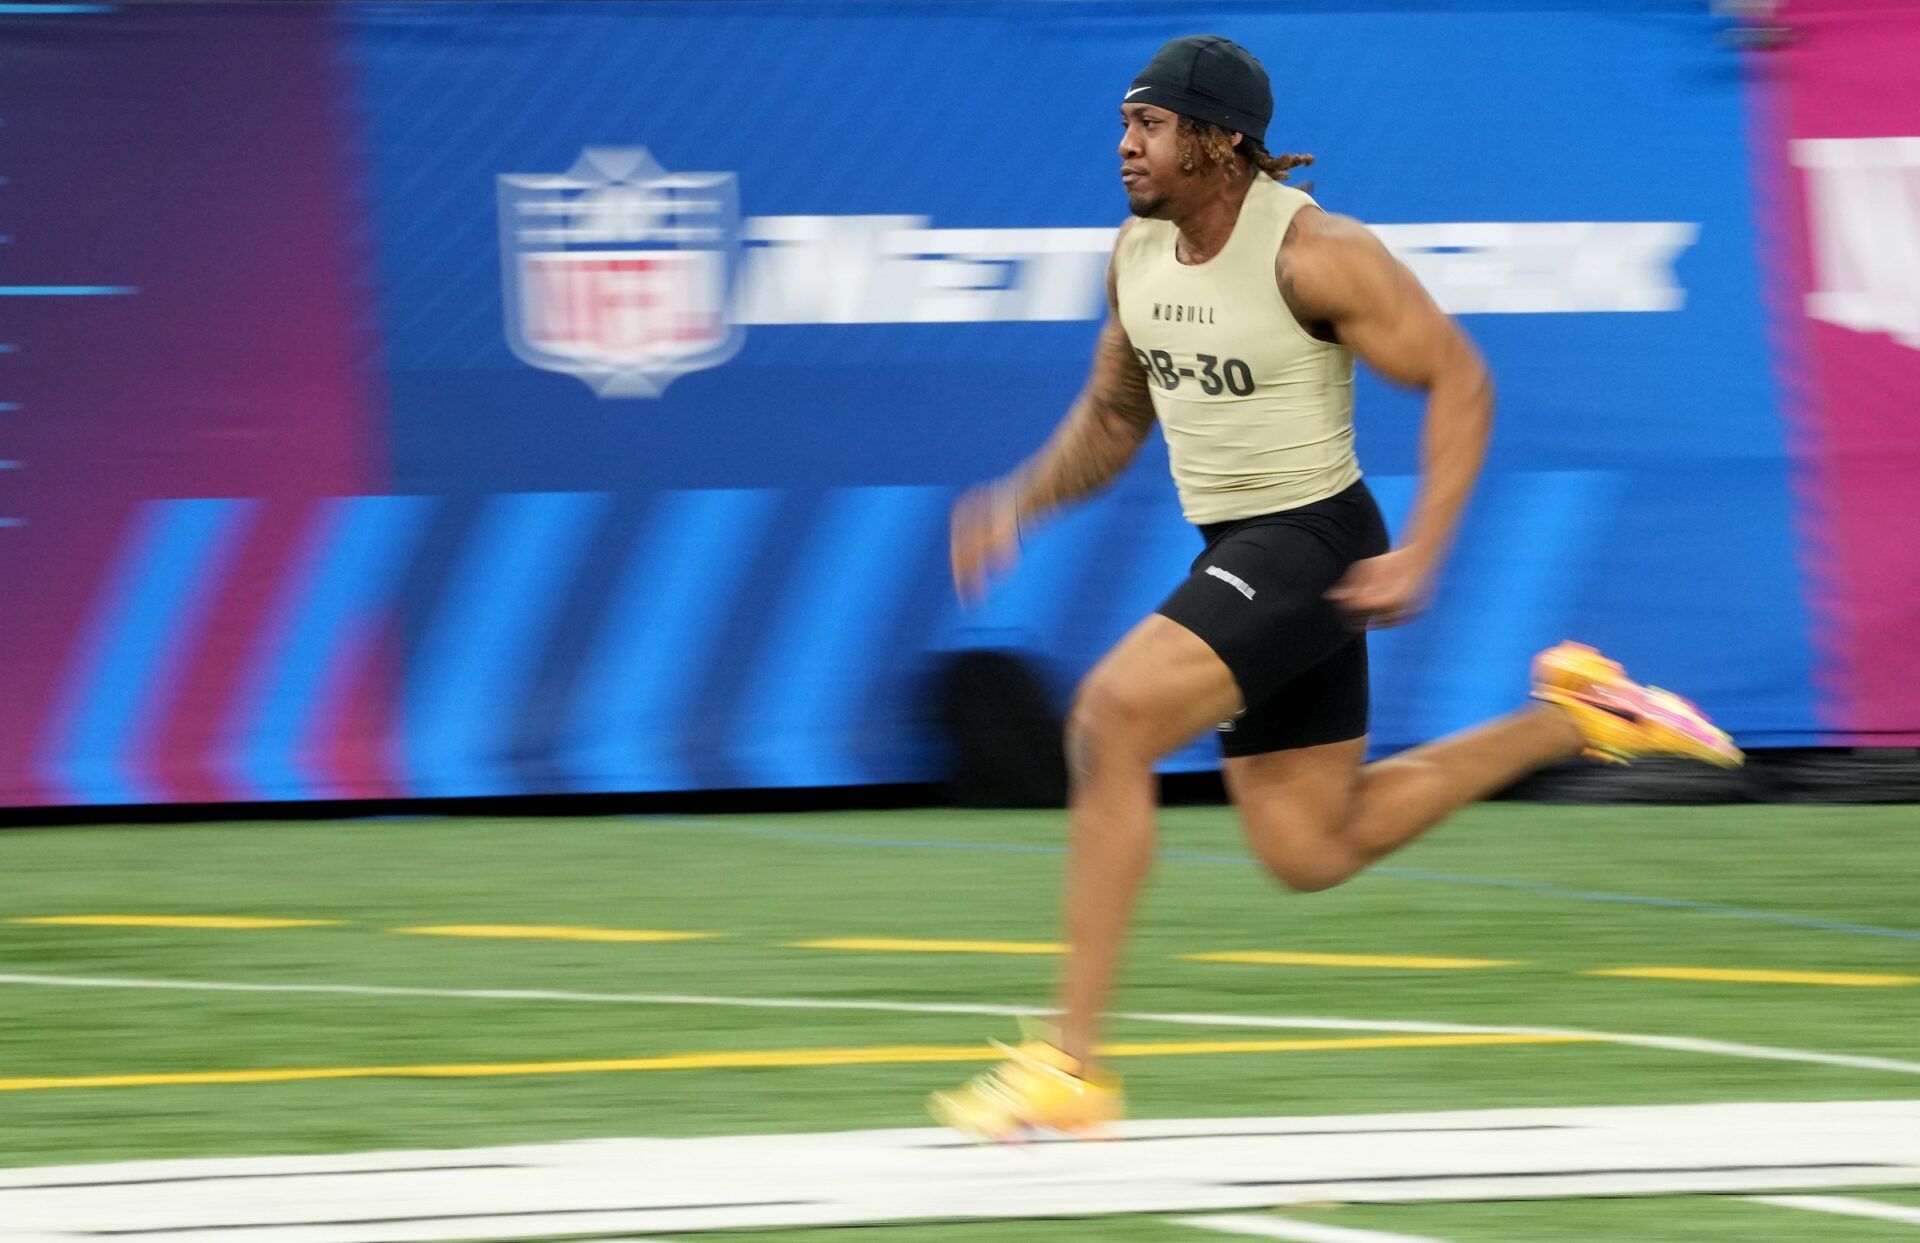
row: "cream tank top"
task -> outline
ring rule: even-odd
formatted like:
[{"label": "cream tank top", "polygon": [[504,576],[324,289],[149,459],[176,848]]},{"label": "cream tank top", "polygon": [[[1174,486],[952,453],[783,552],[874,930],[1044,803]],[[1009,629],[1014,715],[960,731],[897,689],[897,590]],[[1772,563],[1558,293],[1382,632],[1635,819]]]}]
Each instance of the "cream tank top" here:
[{"label": "cream tank top", "polygon": [[1226,246],[1204,264],[1184,265],[1175,258],[1176,226],[1167,221],[1138,219],[1114,253],[1120,319],[1149,382],[1152,399],[1168,445],[1173,477],[1186,520],[1199,526],[1296,508],[1338,494],[1361,477],[1353,445],[1353,359],[1348,349],[1313,337],[1294,317],[1277,288],[1274,262],[1288,223],[1312,198],[1259,173],[1250,188]]}]

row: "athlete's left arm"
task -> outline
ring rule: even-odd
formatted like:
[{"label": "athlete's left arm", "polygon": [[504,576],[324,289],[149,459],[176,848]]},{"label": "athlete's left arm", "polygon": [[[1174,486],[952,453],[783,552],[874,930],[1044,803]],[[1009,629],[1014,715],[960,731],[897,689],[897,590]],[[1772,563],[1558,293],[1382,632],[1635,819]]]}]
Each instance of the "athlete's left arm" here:
[{"label": "athlete's left arm", "polygon": [[1275,272],[1282,292],[1302,324],[1319,325],[1386,380],[1426,392],[1427,404],[1421,439],[1421,478],[1402,541],[1391,553],[1357,563],[1329,596],[1376,626],[1406,621],[1423,606],[1481,468],[1491,430],[1494,399],[1493,381],[1476,348],[1457,323],[1440,310],[1410,270],[1357,221],[1315,211],[1281,250]]}]

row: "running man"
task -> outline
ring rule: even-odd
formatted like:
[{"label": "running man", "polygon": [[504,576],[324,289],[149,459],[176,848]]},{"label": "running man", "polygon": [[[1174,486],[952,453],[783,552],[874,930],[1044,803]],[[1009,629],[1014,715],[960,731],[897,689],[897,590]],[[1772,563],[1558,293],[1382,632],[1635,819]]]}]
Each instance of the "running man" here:
[{"label": "running man", "polygon": [[[1493,383],[1473,344],[1369,230],[1280,182],[1309,156],[1270,155],[1263,144],[1273,104],[1267,73],[1245,49],[1219,36],[1189,36],[1165,44],[1122,96],[1121,177],[1132,217],[1120,230],[1107,271],[1108,311],[1086,387],[1046,445],[1007,477],[966,493],[952,515],[952,568],[962,597],[978,597],[988,574],[1017,556],[1020,532],[1114,480],[1159,421],[1184,514],[1206,540],[1188,578],[1094,667],[1079,687],[1068,725],[1071,837],[1057,1030],[1009,1050],[1004,1064],[929,1102],[937,1119],[982,1139],[1005,1139],[1028,1127],[1087,1134],[1121,1115],[1119,1084],[1099,1068],[1094,1044],[1136,898],[1154,853],[1157,760],[1217,724],[1227,785],[1255,854],[1282,884],[1304,893],[1336,886],[1468,804],[1551,762],[1581,754],[1616,762],[1647,755],[1679,755],[1736,766],[1742,753],[1690,703],[1630,680],[1620,666],[1587,647],[1565,642],[1535,658],[1532,703],[1504,717],[1366,765],[1369,694],[1365,629],[1408,621],[1424,605],[1481,466],[1492,422]],[[1353,359],[1391,381],[1426,393],[1418,495],[1395,548],[1354,459],[1352,417]]]}]

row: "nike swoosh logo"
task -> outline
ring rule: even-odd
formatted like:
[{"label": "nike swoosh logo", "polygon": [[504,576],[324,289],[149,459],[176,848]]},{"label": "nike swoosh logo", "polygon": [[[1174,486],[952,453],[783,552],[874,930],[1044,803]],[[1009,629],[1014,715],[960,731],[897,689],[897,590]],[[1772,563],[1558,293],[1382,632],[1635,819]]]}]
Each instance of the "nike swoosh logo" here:
[{"label": "nike swoosh logo", "polygon": [[1151,88],[1148,86],[1142,86],[1128,91],[1123,97],[1123,99],[1130,98],[1134,95]]}]

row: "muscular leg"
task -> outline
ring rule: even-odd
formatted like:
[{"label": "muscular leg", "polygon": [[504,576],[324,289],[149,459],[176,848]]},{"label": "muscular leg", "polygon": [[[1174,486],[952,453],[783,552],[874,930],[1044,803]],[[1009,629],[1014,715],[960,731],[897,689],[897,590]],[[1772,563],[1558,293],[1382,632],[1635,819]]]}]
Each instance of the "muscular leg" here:
[{"label": "muscular leg", "polygon": [[1060,1047],[1089,1066],[1098,1020],[1109,994],[1138,891],[1154,853],[1156,789],[1153,763],[1193,735],[1240,710],[1241,699],[1232,675],[1210,647],[1185,627],[1155,613],[1141,622],[1090,672],[1078,691],[1068,726],[1068,754],[1072,780],[1070,852],[1065,903],[1065,934],[1069,949],[1060,983]]},{"label": "muscular leg", "polygon": [[1570,718],[1560,710],[1540,703],[1363,767],[1365,739],[1229,759],[1225,765],[1228,785],[1253,847],[1270,872],[1291,888],[1308,893],[1333,886],[1407,843],[1466,804],[1478,800],[1550,762],[1578,754],[1584,744]]}]

